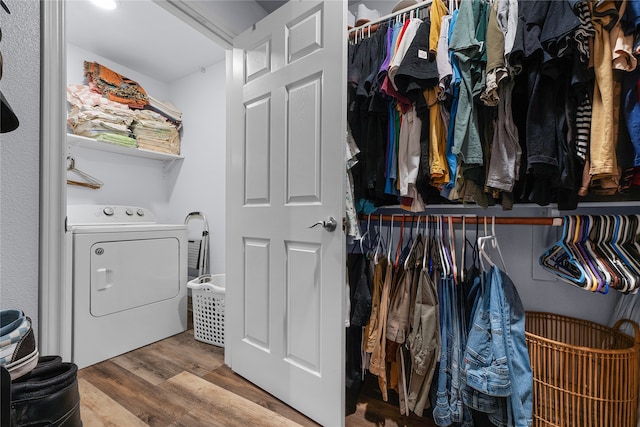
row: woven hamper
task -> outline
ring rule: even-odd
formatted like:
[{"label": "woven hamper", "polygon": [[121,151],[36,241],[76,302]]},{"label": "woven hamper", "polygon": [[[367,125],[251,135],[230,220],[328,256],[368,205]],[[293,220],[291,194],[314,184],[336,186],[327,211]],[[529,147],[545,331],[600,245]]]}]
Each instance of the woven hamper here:
[{"label": "woven hamper", "polygon": [[[560,315],[540,312],[527,312],[525,332],[533,374],[534,388],[533,427],[636,427],[639,377],[640,332],[636,323],[629,320],[620,320],[611,328],[592,322]],[[633,326],[635,337],[631,337],[619,331],[620,326],[627,322]]]}]

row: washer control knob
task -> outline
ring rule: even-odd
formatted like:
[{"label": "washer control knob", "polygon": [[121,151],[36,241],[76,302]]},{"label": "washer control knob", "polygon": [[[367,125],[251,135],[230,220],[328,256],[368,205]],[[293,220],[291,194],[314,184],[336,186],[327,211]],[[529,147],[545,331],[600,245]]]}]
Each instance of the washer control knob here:
[{"label": "washer control knob", "polygon": [[110,207],[106,207],[103,209],[103,213],[107,216],[113,216],[114,214],[114,209]]},{"label": "washer control knob", "polygon": [[131,208],[127,208],[125,212],[127,214],[125,215],[132,216],[134,214],[133,210]]},{"label": "washer control knob", "polygon": [[145,215],[145,213],[143,209],[138,209],[137,211],[137,215],[141,217]]}]

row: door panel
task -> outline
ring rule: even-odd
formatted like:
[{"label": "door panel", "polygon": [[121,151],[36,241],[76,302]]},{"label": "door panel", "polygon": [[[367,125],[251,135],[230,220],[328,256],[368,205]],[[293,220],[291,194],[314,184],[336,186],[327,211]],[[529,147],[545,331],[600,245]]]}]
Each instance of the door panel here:
[{"label": "door panel", "polygon": [[320,183],[321,179],[320,162],[320,152],[321,148],[320,133],[321,75],[315,75],[300,82],[295,83],[287,87],[287,115],[286,119],[287,127],[286,141],[287,165],[286,169],[287,191],[287,203],[291,204],[320,203]]},{"label": "door panel", "polygon": [[346,123],[346,2],[297,1],[288,3],[235,39],[229,72],[229,104],[227,164],[227,217],[226,360],[233,370],[323,425],[339,426],[344,424],[344,324],[343,301],[345,289],[344,258],[344,233],[340,226],[333,232],[312,225],[331,216],[340,220],[344,211],[344,156]]}]

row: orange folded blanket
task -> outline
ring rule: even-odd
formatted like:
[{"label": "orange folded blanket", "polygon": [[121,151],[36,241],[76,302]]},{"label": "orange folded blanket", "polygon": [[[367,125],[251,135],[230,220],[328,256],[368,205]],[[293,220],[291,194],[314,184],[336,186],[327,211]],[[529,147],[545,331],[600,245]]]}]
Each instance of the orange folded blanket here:
[{"label": "orange folded blanket", "polygon": [[90,85],[93,84],[100,92],[104,96],[113,101],[126,104],[131,108],[135,108],[140,109],[149,104],[149,100],[146,91],[136,82],[96,62],[92,62],[84,61],[84,73],[88,80]]}]

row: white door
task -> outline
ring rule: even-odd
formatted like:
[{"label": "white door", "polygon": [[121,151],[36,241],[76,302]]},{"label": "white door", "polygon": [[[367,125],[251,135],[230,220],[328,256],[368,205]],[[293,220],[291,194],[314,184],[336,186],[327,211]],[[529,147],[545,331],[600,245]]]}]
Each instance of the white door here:
[{"label": "white door", "polygon": [[[345,244],[342,220],[344,209],[344,153],[346,129],[346,1],[290,1],[234,40],[230,74],[227,159],[226,314],[226,361],[234,371],[321,424],[328,426],[344,425],[344,331],[343,294],[345,287],[344,260]],[[334,231],[309,225],[334,217],[339,225]]]}]

